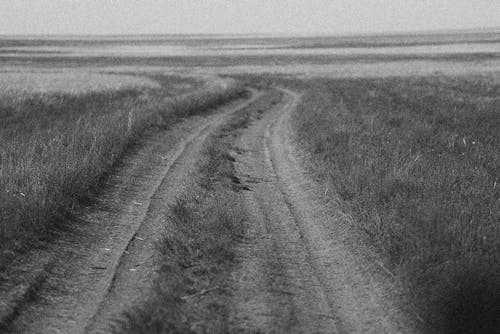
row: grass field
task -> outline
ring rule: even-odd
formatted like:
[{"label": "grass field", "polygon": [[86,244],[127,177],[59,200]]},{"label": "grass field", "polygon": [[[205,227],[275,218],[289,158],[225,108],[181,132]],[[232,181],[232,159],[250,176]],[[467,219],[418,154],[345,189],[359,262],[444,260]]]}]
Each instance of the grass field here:
[{"label": "grass field", "polygon": [[[324,193],[336,201],[387,262],[382,265],[408,288],[408,298],[417,305],[417,314],[432,328],[465,326],[469,318],[494,318],[500,311],[500,177],[500,36],[498,32],[462,34],[295,38],[287,37],[189,38],[157,37],[38,39],[0,37],[0,219],[0,271],[16,253],[9,250],[30,249],[82,205],[91,200],[130,145],[141,136],[244,95],[243,82],[259,90],[283,85],[304,95],[292,119],[297,140],[308,158],[310,171],[325,186]],[[244,232],[245,213],[239,200],[227,136],[248,125],[249,115],[242,112],[209,141],[197,171],[198,182],[165,216],[166,230],[158,247],[158,276],[150,301],[127,312],[115,326],[119,333],[166,332],[228,332],[228,298],[220,288],[231,274],[235,246]],[[265,97],[259,111],[268,111],[273,102]],[[198,303],[198,294],[218,292]],[[230,75],[234,81],[216,77]],[[204,82],[208,76],[217,80]]]},{"label": "grass field", "polygon": [[493,78],[460,78],[433,77],[429,78],[411,78],[340,80],[320,80],[311,82],[294,120],[299,140],[311,156],[312,168],[342,202],[357,224],[390,259],[393,268],[413,290],[428,321],[434,321],[440,316],[462,321],[455,312],[496,312],[487,306],[498,295],[498,269],[500,265],[500,201],[500,82]]},{"label": "grass field", "polygon": [[215,86],[207,90],[196,91],[180,97],[171,97],[167,83],[179,82],[185,83],[183,79],[176,77],[164,77],[160,80],[165,88],[151,86],[99,91],[47,93],[21,91],[18,95],[12,94],[0,99],[0,162],[0,244],[2,248],[43,237],[48,228],[55,225],[79,203],[86,198],[120,157],[133,140],[151,126],[168,126],[180,118],[189,116],[225,102],[243,92],[239,87],[231,85],[225,88]]}]

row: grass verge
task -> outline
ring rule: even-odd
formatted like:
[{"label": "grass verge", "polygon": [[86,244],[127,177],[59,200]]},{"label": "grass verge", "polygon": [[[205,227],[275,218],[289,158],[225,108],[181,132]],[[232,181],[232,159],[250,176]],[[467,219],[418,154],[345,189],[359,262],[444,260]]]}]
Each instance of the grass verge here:
[{"label": "grass verge", "polygon": [[0,266],[6,262],[12,248],[28,247],[39,238],[43,238],[48,230],[57,223],[62,223],[64,219],[81,201],[91,197],[92,193],[131,143],[146,130],[156,127],[167,127],[180,119],[202,112],[241,96],[244,92],[242,87],[235,84],[225,88],[213,88],[196,92],[182,97],[165,98],[169,93],[161,89],[140,89],[92,93],[80,95],[58,94],[25,96],[21,99],[12,98],[0,100],[0,251],[4,251],[0,261]]},{"label": "grass verge", "polygon": [[309,83],[305,97],[294,116],[294,123],[300,143],[310,153],[313,170],[340,198],[359,226],[389,258],[392,268],[410,288],[414,299],[430,327],[445,332],[492,332],[499,328],[500,300],[500,252],[500,113],[500,87],[495,81],[482,78],[456,78],[434,77],[429,78],[333,80],[319,80]]}]

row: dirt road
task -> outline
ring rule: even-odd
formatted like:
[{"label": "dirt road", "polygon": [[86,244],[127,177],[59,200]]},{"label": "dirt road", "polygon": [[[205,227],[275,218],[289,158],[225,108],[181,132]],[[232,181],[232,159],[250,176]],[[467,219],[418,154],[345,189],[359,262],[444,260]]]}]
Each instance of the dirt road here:
[{"label": "dirt road", "polygon": [[[231,324],[245,332],[278,333],[415,333],[418,325],[411,313],[399,300],[397,282],[377,264],[380,260],[355,229],[330,196],[325,196],[325,189],[313,179],[307,169],[306,157],[294,142],[290,118],[300,97],[297,93],[282,89],[283,101],[262,111],[235,140],[235,165],[239,180],[245,187],[243,203],[248,214],[248,234],[238,249],[237,264],[230,280],[234,304]],[[112,178],[97,202],[78,216],[79,223],[71,231],[67,231],[52,245],[27,257],[10,270],[20,272],[19,284],[28,280],[26,276],[44,269],[47,273],[37,287],[37,292],[10,315],[10,331],[32,333],[108,333],[113,320],[124,310],[146,298],[154,276],[155,241],[163,228],[165,210],[190,184],[204,141],[234,113],[258,98],[259,94],[254,92],[252,98],[223,108],[211,116],[194,118],[180,124],[170,131],[157,133],[133,149]],[[0,290],[0,297],[12,296],[17,287],[3,284]]]},{"label": "dirt road", "polygon": [[301,96],[284,89],[284,102],[266,113],[249,127],[238,141],[237,169],[241,180],[250,188],[245,197],[245,204],[249,213],[250,234],[239,250],[241,266],[233,276],[235,283],[235,323],[244,328],[269,333],[414,333],[415,322],[402,311],[396,295],[397,288],[391,277],[376,265],[377,257],[364,243],[335,203],[326,201],[323,188],[311,178],[304,167],[303,154],[294,146],[290,117]]},{"label": "dirt road", "polygon": [[161,222],[165,210],[187,186],[202,146],[207,137],[234,112],[246,106],[259,96],[255,92],[251,98],[222,108],[210,116],[193,118],[177,125],[172,130],[159,132],[141,141],[126,157],[109,181],[96,203],[78,215],[71,231],[64,231],[48,249],[37,250],[25,256],[11,267],[6,276],[17,274],[16,281],[3,283],[0,292],[0,300],[16,299],[16,291],[26,291],[24,285],[31,282],[28,276],[43,273],[35,293],[30,294],[29,290],[21,297],[22,303],[12,308],[12,312],[4,317],[10,318],[7,331],[33,333],[92,333],[109,332],[110,320],[145,296],[152,281],[154,248],[154,243],[164,227]]}]

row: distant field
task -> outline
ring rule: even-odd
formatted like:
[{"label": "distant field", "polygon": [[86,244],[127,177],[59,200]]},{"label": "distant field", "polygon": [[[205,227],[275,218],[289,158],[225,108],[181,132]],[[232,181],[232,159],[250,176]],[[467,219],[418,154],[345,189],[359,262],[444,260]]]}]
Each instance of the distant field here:
[{"label": "distant field", "polygon": [[159,45],[144,45],[138,44],[109,45],[88,48],[79,46],[75,47],[68,46],[48,47],[47,46],[6,48],[0,49],[3,57],[15,56],[20,57],[32,57],[36,56],[43,58],[56,56],[61,57],[173,57],[177,56],[186,57],[240,56],[284,56],[288,55],[295,56],[345,56],[376,55],[380,54],[387,55],[395,54],[404,55],[454,54],[463,53],[471,54],[486,53],[500,53],[500,41],[494,42],[483,43],[477,42],[473,43],[418,45],[408,45],[390,44],[382,46],[375,45],[371,46],[357,45],[341,47],[337,46],[298,44],[272,46],[261,44],[225,44],[214,46],[187,46],[183,46],[167,44]]},{"label": "distant field", "polygon": [[379,48],[389,50],[400,47],[427,47],[427,52],[431,52],[434,47],[442,50],[451,49],[461,49],[465,50],[498,48],[500,41],[500,31],[493,31],[454,33],[404,34],[345,36],[291,36],[269,35],[235,35],[189,36],[159,35],[155,36],[77,37],[66,36],[56,37],[13,37],[5,36],[0,39],[0,52],[6,54],[52,53],[52,55],[62,54],[71,55],[92,54],[96,55],[117,54],[125,56],[135,52],[145,56],[153,54],[168,56],[178,55],[185,56],[200,55],[209,56],[211,52],[216,52],[220,55],[234,53],[234,51],[248,51],[242,55],[254,52],[264,53],[285,50],[289,51],[298,50],[329,49],[331,53],[335,50],[347,49],[349,54],[360,52],[352,49],[360,49],[365,48],[375,50]]},{"label": "distant field", "polygon": [[105,68],[124,67],[161,68],[165,70],[211,74],[267,73],[309,76],[348,77],[368,77],[443,74],[447,75],[484,73],[500,70],[500,31],[402,35],[318,37],[261,36],[167,36],[79,37],[36,38],[32,37],[0,37],[0,59],[6,67],[28,66],[42,68],[80,68],[84,67]]},{"label": "distant field", "polygon": [[83,71],[64,72],[52,71],[38,72],[24,71],[18,71],[16,72],[0,72],[0,95],[46,94],[47,93],[67,93],[78,94],[103,91],[143,88],[159,88],[160,84],[149,78],[139,76],[107,74],[103,73],[95,73]]}]

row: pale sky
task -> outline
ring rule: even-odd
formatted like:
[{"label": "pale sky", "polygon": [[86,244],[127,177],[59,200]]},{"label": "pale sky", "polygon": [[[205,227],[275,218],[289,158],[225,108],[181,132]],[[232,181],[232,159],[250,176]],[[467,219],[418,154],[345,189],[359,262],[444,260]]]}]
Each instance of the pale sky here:
[{"label": "pale sky", "polygon": [[331,34],[410,31],[496,27],[500,27],[500,0],[298,0],[100,0],[0,0],[0,34],[141,34],[164,33],[170,34],[229,33],[275,33],[304,34],[327,33]]}]

